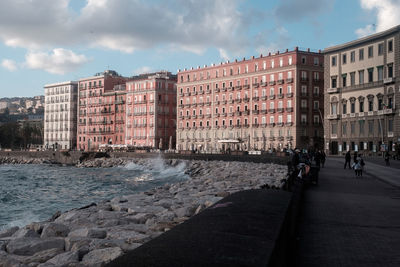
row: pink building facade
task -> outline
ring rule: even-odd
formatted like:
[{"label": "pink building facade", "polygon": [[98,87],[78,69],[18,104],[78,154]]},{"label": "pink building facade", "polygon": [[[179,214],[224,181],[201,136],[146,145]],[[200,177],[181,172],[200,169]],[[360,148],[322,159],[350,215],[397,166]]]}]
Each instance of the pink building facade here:
[{"label": "pink building facade", "polygon": [[174,149],[176,144],[176,76],[168,72],[159,72],[150,74],[143,74],[126,83],[127,94],[126,97],[126,127],[125,138],[127,146],[152,148],[161,149]]},{"label": "pink building facade", "polygon": [[177,150],[196,150],[210,152],[217,152],[228,149],[233,150],[281,150],[285,148],[323,146],[323,129],[322,125],[323,103],[323,56],[320,52],[300,51],[296,47],[295,51],[289,51],[247,60],[224,63],[207,67],[178,71],[177,96],[178,101]]},{"label": "pink building facade", "polygon": [[94,76],[80,79],[78,83],[78,106],[77,149],[86,151],[97,150],[103,144],[125,144],[125,129],[124,121],[125,115],[125,100],[126,96],[125,85],[127,78],[120,76],[114,71],[105,71]]}]

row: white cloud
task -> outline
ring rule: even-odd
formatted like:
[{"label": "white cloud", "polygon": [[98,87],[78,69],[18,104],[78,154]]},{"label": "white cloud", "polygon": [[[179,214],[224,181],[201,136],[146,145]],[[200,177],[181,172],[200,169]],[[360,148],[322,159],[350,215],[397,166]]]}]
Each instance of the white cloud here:
[{"label": "white cloud", "polygon": [[286,21],[294,22],[299,21],[305,18],[311,18],[328,11],[333,7],[334,1],[332,0],[281,0],[275,10],[275,15],[279,20]]},{"label": "white cloud", "polygon": [[239,9],[240,0],[206,0],[200,1],[174,0],[157,2],[138,0],[88,0],[85,6],[79,12],[75,12],[68,7],[70,0],[18,0],[2,0],[0,12],[0,38],[6,45],[31,49],[51,49],[55,47],[66,47],[76,45],[95,46],[130,53],[138,49],[146,49],[157,46],[170,45],[189,51],[200,53],[211,47],[232,52],[242,49],[250,16],[245,16]]},{"label": "white cloud", "polygon": [[374,30],[374,25],[367,25],[366,27],[357,29],[356,34],[360,37],[376,32],[383,31],[400,24],[400,0],[360,0],[361,7],[365,10],[374,12],[376,15],[376,25]]},{"label": "white cloud", "polygon": [[16,62],[13,60],[7,59],[3,59],[1,65],[4,68],[10,71],[16,71],[18,67],[17,66]]},{"label": "white cloud", "polygon": [[224,49],[220,48],[219,51],[220,56],[224,61],[228,61],[230,58],[227,51]]},{"label": "white cloud", "polygon": [[138,68],[133,71],[133,75],[137,75],[142,74],[149,73],[153,71],[151,67],[147,66],[143,66],[143,67]]},{"label": "white cloud", "polygon": [[51,54],[43,52],[36,52],[30,51],[26,56],[25,66],[31,69],[41,69],[54,74],[64,74],[75,70],[88,61],[88,60],[84,55],[80,55],[76,54],[72,51],[61,48],[53,49]]}]

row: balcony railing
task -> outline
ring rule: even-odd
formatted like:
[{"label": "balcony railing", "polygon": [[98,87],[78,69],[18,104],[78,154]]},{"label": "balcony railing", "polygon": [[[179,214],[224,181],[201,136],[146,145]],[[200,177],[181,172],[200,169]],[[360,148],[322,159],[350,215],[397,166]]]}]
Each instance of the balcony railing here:
[{"label": "balcony railing", "polygon": [[293,83],[293,78],[287,78],[286,81],[286,83]]},{"label": "balcony railing", "polygon": [[332,93],[338,93],[339,92],[339,88],[328,88],[327,91],[327,93],[331,94]]}]

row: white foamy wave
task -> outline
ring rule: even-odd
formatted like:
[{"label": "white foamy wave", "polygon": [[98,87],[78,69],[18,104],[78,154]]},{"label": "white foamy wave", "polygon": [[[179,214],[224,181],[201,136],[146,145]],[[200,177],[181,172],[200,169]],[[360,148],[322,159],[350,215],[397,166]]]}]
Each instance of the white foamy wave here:
[{"label": "white foamy wave", "polygon": [[29,224],[33,222],[37,222],[43,220],[39,214],[35,214],[30,211],[28,211],[19,215],[18,218],[1,227],[0,228],[7,229],[15,226],[22,227]]},{"label": "white foamy wave", "polygon": [[144,170],[144,166],[137,164],[133,162],[129,162],[124,166],[123,167],[129,170]]}]

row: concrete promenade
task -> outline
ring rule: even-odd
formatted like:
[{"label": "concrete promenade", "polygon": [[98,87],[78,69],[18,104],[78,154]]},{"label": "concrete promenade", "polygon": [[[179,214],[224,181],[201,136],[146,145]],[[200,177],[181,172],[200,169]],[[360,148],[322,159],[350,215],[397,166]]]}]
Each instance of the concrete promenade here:
[{"label": "concrete promenade", "polygon": [[299,223],[299,234],[297,242],[296,266],[400,266],[400,171],[396,162],[390,167],[383,166],[383,159],[366,159],[366,171],[362,178],[356,178],[354,170],[343,169],[344,158],[328,157],[325,168],[321,168],[318,186],[311,186],[305,191],[301,215]]}]

